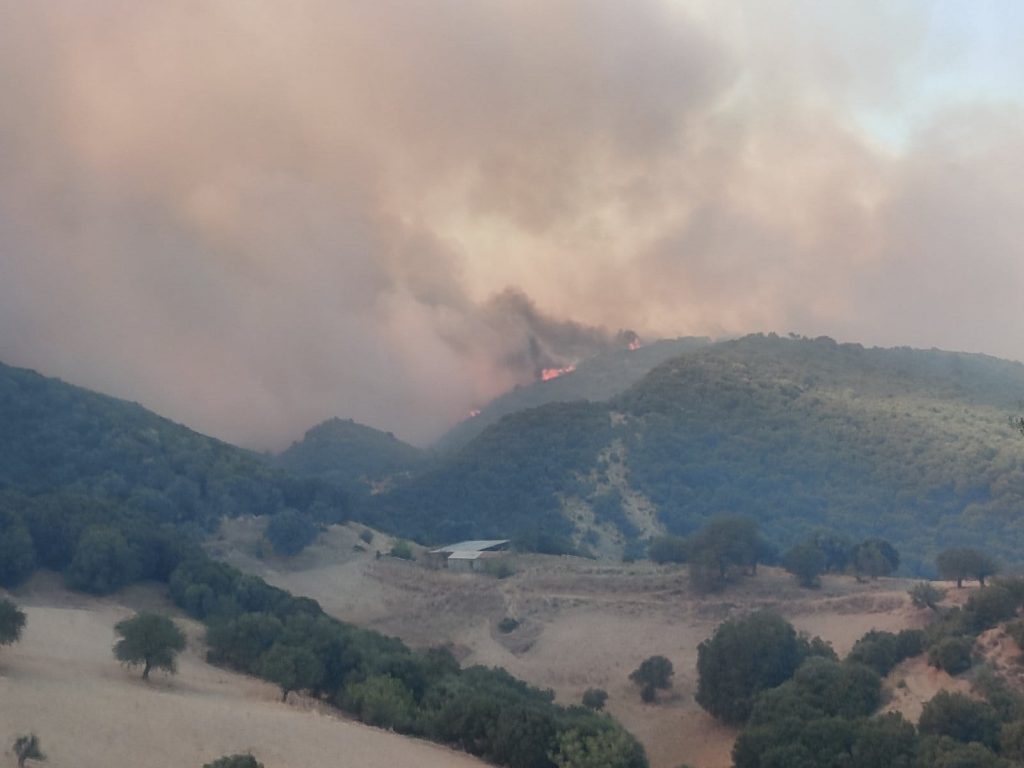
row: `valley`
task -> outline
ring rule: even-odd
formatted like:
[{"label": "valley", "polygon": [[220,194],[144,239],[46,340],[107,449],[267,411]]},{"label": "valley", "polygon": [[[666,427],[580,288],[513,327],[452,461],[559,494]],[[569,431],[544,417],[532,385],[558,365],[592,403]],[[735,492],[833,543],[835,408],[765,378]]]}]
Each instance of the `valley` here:
[{"label": "valley", "polygon": [[[359,526],[333,526],[300,555],[287,561],[270,555],[261,558],[260,521],[241,518],[226,522],[208,547],[219,557],[278,586],[315,598],[330,615],[398,637],[416,648],[448,644],[463,665],[499,666],[538,687],[553,689],[560,704],[577,704],[586,688],[603,688],[609,695],[607,710],[643,742],[653,768],[673,768],[684,762],[697,768],[728,768],[735,730],[719,724],[695,703],[697,647],[724,619],[764,607],[780,611],[800,630],[826,639],[843,656],[863,634],[873,629],[893,631],[925,625],[929,613],[912,607],[906,593],[910,581],[888,578],[860,585],[849,576],[826,576],[821,590],[800,590],[791,576],[775,568],[760,568],[757,578],[745,579],[722,594],[696,597],[690,588],[685,568],[655,565],[646,561],[627,564],[535,555],[512,556],[516,574],[502,580],[483,574],[459,574],[389,557],[374,558],[376,548],[386,552],[393,540],[378,533],[365,553],[352,549],[363,544]],[[628,675],[645,658],[653,654],[667,655],[675,669],[674,685],[653,705],[643,704]],[[911,682],[896,705],[911,716],[935,690],[965,686],[919,660],[899,673]],[[520,622],[513,632],[501,633],[497,623],[508,615]]]}]

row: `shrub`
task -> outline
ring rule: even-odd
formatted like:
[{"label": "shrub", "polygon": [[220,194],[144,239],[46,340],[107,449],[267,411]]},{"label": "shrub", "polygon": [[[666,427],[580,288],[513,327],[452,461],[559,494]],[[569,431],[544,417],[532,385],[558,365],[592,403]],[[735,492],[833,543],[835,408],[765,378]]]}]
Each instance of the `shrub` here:
[{"label": "shrub", "polygon": [[26,615],[12,602],[6,599],[0,599],[0,646],[16,643],[20,638],[26,623]]},{"label": "shrub", "polygon": [[589,688],[584,693],[582,697],[581,705],[596,712],[603,709],[608,697],[607,691],[597,688]]},{"label": "shrub", "polygon": [[514,618],[510,617],[504,617],[499,621],[497,626],[500,632],[508,634],[520,626],[520,622]]},{"label": "shrub", "polygon": [[11,514],[0,513],[0,586],[9,588],[19,585],[32,574],[36,567],[36,554],[33,541],[28,528],[21,519]]},{"label": "shrub", "polygon": [[913,605],[918,608],[928,608],[932,610],[938,610],[938,605],[947,593],[942,589],[929,582],[922,581],[917,583],[908,591]]},{"label": "shrub", "polygon": [[948,637],[941,640],[930,648],[928,652],[928,664],[943,670],[952,675],[956,675],[966,671],[971,665],[971,655],[974,643],[972,638],[962,637]]},{"label": "shrub", "polygon": [[763,690],[777,686],[791,677],[805,657],[806,645],[801,643],[793,626],[776,613],[765,611],[727,621],[719,626],[714,635],[699,645],[697,668],[699,677],[696,701],[718,720],[733,724],[742,723],[749,717],[755,697]]},{"label": "shrub", "polygon": [[252,754],[236,754],[222,757],[210,763],[204,764],[203,768],[264,768],[262,763],[258,762]]},{"label": "shrub", "polygon": [[663,656],[656,655],[648,658],[641,663],[639,667],[630,674],[629,679],[640,686],[649,686],[653,689],[667,689],[671,687],[671,679],[674,674],[673,666],[670,660]]},{"label": "shrub", "polygon": [[507,560],[502,558],[485,560],[483,568],[485,573],[498,579],[504,579],[515,575],[516,570],[512,563]]},{"label": "shrub", "polygon": [[1017,620],[1006,623],[1006,632],[1017,644],[1024,651],[1024,620],[1018,619]]},{"label": "shrub", "polygon": [[365,681],[348,686],[343,693],[346,708],[353,712],[365,722],[375,726],[392,728],[401,732],[408,732],[414,718],[415,704],[412,692],[399,680],[389,675],[370,676]]},{"label": "shrub", "polygon": [[650,560],[658,564],[673,563],[681,564],[687,562],[687,543],[685,538],[671,535],[652,537],[647,548],[647,554]]},{"label": "shrub", "polygon": [[997,748],[1001,727],[997,713],[989,704],[975,700],[963,694],[942,691],[924,705],[918,726],[919,732],[923,735],[947,736],[963,743],[978,742],[992,749]]},{"label": "shrub", "polygon": [[794,546],[783,555],[783,565],[788,572],[794,575],[801,586],[808,588],[813,588],[820,585],[819,575],[825,571],[827,559],[825,554],[814,542],[807,542]]},{"label": "shrub", "polygon": [[285,556],[293,556],[299,553],[307,546],[314,541],[317,535],[317,528],[312,518],[293,509],[286,509],[271,516],[265,531],[265,536],[270,542],[275,553]]},{"label": "shrub", "polygon": [[374,535],[372,531],[368,529],[364,529],[360,532],[359,537],[363,542],[367,544],[371,544],[374,538]]},{"label": "shrub", "polygon": [[971,594],[964,608],[971,617],[975,629],[979,631],[992,627],[999,623],[1016,616],[1017,601],[1012,592],[1004,587],[994,585],[983,589],[980,589]]},{"label": "shrub", "polygon": [[415,560],[411,546],[408,541],[400,540],[395,542],[389,551],[389,555],[393,557],[409,561]]},{"label": "shrub", "polygon": [[922,630],[904,630],[897,634],[881,631],[872,630],[860,638],[854,645],[847,658],[850,661],[864,664],[882,676],[886,676],[897,664],[906,659],[920,654],[924,651],[925,635]]},{"label": "shrub", "polygon": [[13,750],[16,757],[19,768],[23,767],[28,760],[46,761],[46,755],[42,752],[40,740],[33,732],[32,734],[18,736],[13,745]]}]

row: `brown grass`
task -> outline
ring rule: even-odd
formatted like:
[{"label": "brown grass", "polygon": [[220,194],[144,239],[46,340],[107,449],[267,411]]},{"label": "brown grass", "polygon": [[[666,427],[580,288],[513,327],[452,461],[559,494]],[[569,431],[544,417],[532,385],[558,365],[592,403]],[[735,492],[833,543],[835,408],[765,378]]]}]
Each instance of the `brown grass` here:
[{"label": "brown grass", "polygon": [[[824,637],[842,655],[869,629],[895,630],[924,624],[928,613],[914,609],[905,593],[911,582],[890,579],[858,585],[851,577],[825,577],[821,590],[799,590],[791,576],[770,567],[722,594],[698,598],[691,593],[684,569],[647,563],[613,564],[562,557],[523,556],[515,558],[517,574],[502,581],[480,574],[458,574],[353,551],[359,528],[333,527],[309,550],[291,561],[255,557],[260,528],[255,521],[237,520],[227,524],[216,550],[235,564],[289,590],[316,598],[331,615],[398,636],[414,646],[449,644],[464,664],[498,665],[539,687],[553,689],[559,702],[574,705],[589,686],[609,691],[608,710],[644,742],[653,768],[673,768],[684,762],[699,768],[728,768],[735,731],[717,724],[695,704],[697,647],[723,619],[758,608],[773,608],[783,613],[801,630]],[[644,658],[654,654],[666,655],[675,665],[674,689],[661,694],[657,705],[644,705],[627,676]],[[518,619],[522,625],[509,635],[497,631],[497,623],[504,615]],[[378,536],[373,547],[386,551],[387,537]]]},{"label": "brown grass", "polygon": [[112,599],[95,599],[68,593],[46,576],[36,579],[14,597],[29,616],[22,642],[0,650],[0,741],[0,765],[16,765],[10,747],[16,735],[33,731],[39,735],[52,768],[108,768],[115,765],[136,768],[196,768],[224,754],[250,751],[270,768],[393,768],[398,765],[437,768],[484,766],[472,757],[343,719],[301,696],[280,704],[278,689],[249,677],[212,667],[203,661],[202,627],[177,615],[176,619],[190,638],[175,677],[155,672],[148,685],[134,672],[121,667],[112,657],[113,624],[141,607],[173,610],[163,602],[158,589],[135,587]]}]

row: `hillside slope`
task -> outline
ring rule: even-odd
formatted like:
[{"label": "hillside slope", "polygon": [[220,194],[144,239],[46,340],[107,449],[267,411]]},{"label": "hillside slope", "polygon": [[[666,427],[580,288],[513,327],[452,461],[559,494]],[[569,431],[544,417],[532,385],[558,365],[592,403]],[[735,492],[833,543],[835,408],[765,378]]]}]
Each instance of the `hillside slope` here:
[{"label": "hillside slope", "polygon": [[442,451],[455,450],[465,445],[491,425],[510,414],[554,402],[571,402],[580,400],[603,401],[622,393],[658,365],[668,360],[708,345],[710,341],[705,338],[692,337],[657,341],[635,349],[616,349],[584,360],[571,372],[546,381],[541,381],[529,386],[519,387],[497,398],[482,408],[477,415],[459,423],[438,441],[437,446]]},{"label": "hillside slope", "polygon": [[373,484],[383,481],[396,474],[411,471],[424,462],[424,452],[398,439],[394,435],[348,420],[334,418],[317,425],[306,432],[302,440],[294,443],[286,450],[273,459],[273,465],[298,475],[320,477],[356,492],[369,492]]},{"label": "hillside slope", "polygon": [[379,500],[382,520],[431,541],[461,537],[508,536],[535,540],[538,530],[588,548],[608,540],[625,547],[645,533],[637,510],[650,509],[661,529],[685,535],[716,514],[728,512],[754,516],[774,543],[785,546],[814,530],[825,528],[853,535],[884,535],[902,549],[908,572],[927,571],[936,550],[953,543],[987,546],[1011,563],[1022,560],[1015,543],[1024,529],[1024,442],[1007,423],[1024,395],[1024,366],[986,356],[906,349],[870,349],[832,341],[753,336],[711,345],[663,363],[626,392],[606,403],[551,404],[505,417],[438,467]]},{"label": "hillside slope", "polygon": [[29,495],[64,493],[105,498],[154,515],[162,521],[211,528],[223,515],[272,513],[287,506],[315,512],[323,519],[343,519],[348,511],[346,495],[316,480],[297,480],[267,467],[257,455],[198,433],[155,414],[137,404],[102,395],[31,371],[0,365],[0,488]]}]

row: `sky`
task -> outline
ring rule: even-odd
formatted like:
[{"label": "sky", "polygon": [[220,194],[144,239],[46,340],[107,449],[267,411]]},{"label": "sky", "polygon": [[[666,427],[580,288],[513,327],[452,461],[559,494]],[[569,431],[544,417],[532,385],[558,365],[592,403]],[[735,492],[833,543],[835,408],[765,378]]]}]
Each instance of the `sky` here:
[{"label": "sky", "polygon": [[935,347],[1024,359],[1024,5],[1013,0],[730,0],[297,0],[0,2],[0,360],[141,403],[203,432],[256,449],[281,449],[325,417],[350,417],[423,445],[494,396],[553,368],[622,343],[624,328],[646,338],[787,331],[873,345]]}]

